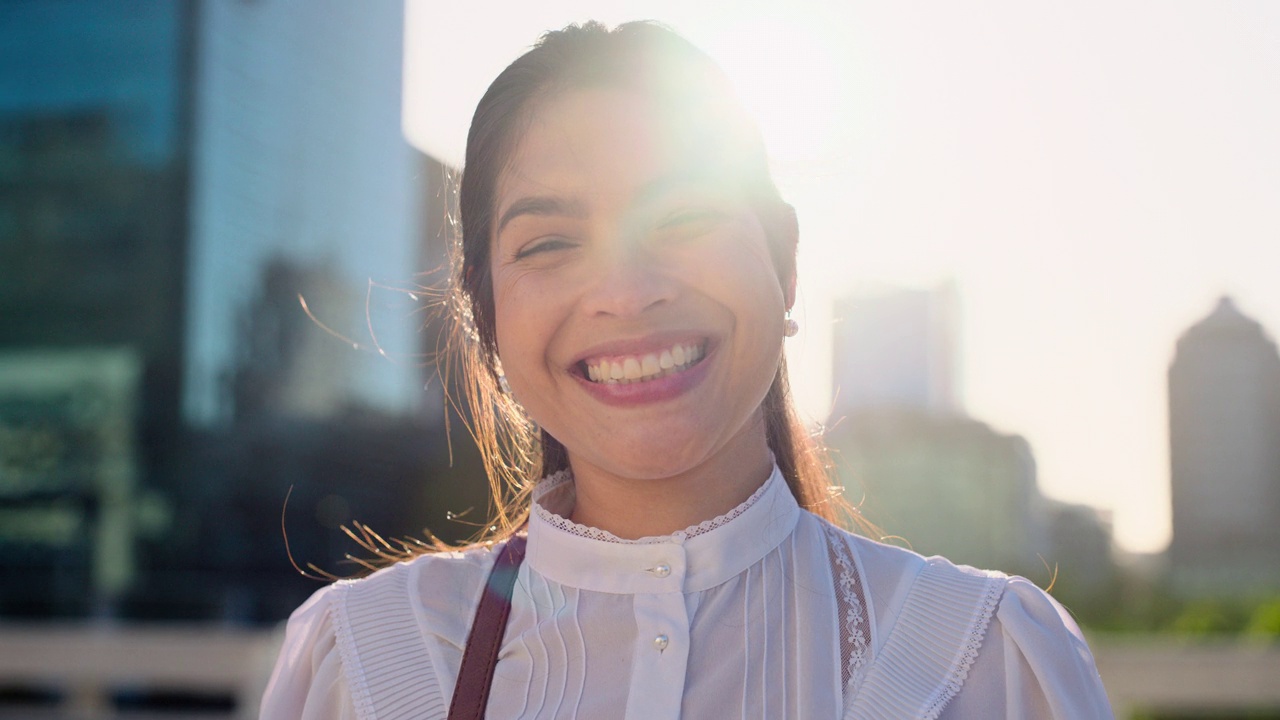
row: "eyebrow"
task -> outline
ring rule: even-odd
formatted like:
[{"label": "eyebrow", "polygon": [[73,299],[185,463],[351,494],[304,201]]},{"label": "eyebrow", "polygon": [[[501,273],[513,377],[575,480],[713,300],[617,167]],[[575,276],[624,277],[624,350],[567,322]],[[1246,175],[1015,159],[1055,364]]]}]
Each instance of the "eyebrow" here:
[{"label": "eyebrow", "polygon": [[575,218],[585,218],[587,214],[586,204],[579,200],[549,196],[530,196],[514,201],[501,216],[499,220],[496,235],[500,235],[507,224],[518,217],[525,215],[546,216],[565,216]]},{"label": "eyebrow", "polygon": [[[500,236],[504,228],[512,221],[521,216],[528,215],[548,217],[559,216],[580,219],[586,218],[589,214],[586,203],[579,199],[553,196],[527,196],[513,202],[499,218],[495,237]],[[716,175],[703,172],[683,170],[658,177],[641,186],[636,195],[645,201],[649,201],[675,188],[721,180]]]},{"label": "eyebrow", "polygon": [[660,176],[642,185],[635,195],[642,201],[652,201],[671,191],[711,184],[716,184],[720,179],[711,173],[685,169]]}]

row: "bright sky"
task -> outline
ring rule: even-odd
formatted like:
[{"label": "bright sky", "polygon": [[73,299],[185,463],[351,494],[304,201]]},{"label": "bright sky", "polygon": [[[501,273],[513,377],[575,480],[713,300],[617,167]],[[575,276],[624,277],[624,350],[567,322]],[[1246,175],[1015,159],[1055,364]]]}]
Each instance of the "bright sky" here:
[{"label": "bright sky", "polygon": [[1117,2],[859,3],[850,8],[750,0],[717,11],[683,0],[597,2],[550,0],[504,9],[442,8],[439,0],[408,0],[406,132],[415,145],[456,164],[471,111],[489,81],[544,30],[591,17],[610,23],[649,17],[672,25],[715,57],[731,75],[765,131],[780,183],[801,217],[801,333],[789,346],[796,389],[807,412],[821,419],[830,397],[830,305],[832,298],[864,283],[928,287],[954,277],[962,303],[962,383],[967,411],[999,430],[1029,438],[1046,494],[1113,510],[1117,541],[1129,551],[1158,551],[1169,538],[1166,373],[1178,334],[1210,311],[1219,295],[1230,293],[1244,312],[1280,334],[1280,2]]}]

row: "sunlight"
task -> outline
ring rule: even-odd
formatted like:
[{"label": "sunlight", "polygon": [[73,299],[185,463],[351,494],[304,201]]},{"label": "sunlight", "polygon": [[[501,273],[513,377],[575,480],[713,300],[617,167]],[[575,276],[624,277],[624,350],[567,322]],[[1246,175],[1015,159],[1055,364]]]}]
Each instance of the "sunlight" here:
[{"label": "sunlight", "polygon": [[[1265,23],[1230,22],[1210,7],[1186,5],[1156,18],[1138,8],[1061,12],[1010,5],[998,16],[958,8],[887,4],[840,7],[804,0],[786,6],[747,1],[729,10],[681,0],[552,0],[503,8],[502,20],[460,5],[414,0],[407,5],[404,123],[410,142],[448,162],[459,163],[470,113],[491,77],[547,29],[593,17],[609,24],[640,18],[660,19],[706,51],[723,67],[763,133],[778,186],[800,219],[798,336],[787,343],[795,395],[810,416],[822,419],[830,405],[832,299],[868,282],[924,288],[954,278],[961,292],[961,371],[967,411],[1001,430],[1026,436],[1036,454],[1040,485],[1052,496],[1115,510],[1116,540],[1124,548],[1152,552],[1169,540],[1166,373],[1176,338],[1224,293],[1233,294],[1271,333],[1280,332],[1280,295],[1274,291],[1277,217],[1268,204],[1278,186],[1273,135],[1280,109],[1271,88],[1280,69]],[[1220,49],[1211,62],[1184,49],[1201,45]],[[1143,53],[1134,55],[1136,37],[1144,37]]]},{"label": "sunlight", "polygon": [[802,167],[811,167],[838,152],[839,134],[843,114],[838,102],[842,80],[841,64],[824,38],[793,12],[786,17],[759,15],[720,27],[702,41],[706,50],[728,74],[746,108],[759,125],[776,170],[786,175]]},{"label": "sunlight", "polygon": [[675,0],[620,1],[604,5],[576,0],[552,0],[543,3],[505,7],[503,21],[497,24],[464,4],[406,3],[406,25],[404,93],[404,132],[412,144],[451,164],[460,164],[470,114],[490,79],[548,29],[593,18],[612,26],[629,20],[657,18],[709,53],[730,77],[745,105],[760,125],[773,158],[783,170],[821,161],[835,153],[844,114],[837,101],[845,79],[837,49],[839,37],[824,26],[815,8],[783,11],[762,7],[727,20],[723,14]]}]

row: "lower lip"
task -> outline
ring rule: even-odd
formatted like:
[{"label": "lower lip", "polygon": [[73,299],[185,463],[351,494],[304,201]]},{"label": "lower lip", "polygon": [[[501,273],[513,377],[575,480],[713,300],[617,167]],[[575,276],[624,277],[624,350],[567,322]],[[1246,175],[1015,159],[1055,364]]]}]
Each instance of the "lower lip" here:
[{"label": "lower lip", "polygon": [[676,398],[690,391],[705,378],[712,353],[709,349],[706,355],[697,363],[684,371],[644,382],[620,383],[598,383],[576,374],[574,376],[587,392],[602,402],[616,406],[634,406],[662,402]]}]

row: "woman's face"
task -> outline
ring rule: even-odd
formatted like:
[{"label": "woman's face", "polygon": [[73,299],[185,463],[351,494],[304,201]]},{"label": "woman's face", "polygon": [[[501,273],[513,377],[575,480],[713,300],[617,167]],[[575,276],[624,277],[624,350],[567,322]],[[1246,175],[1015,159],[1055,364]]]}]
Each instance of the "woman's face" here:
[{"label": "woman's face", "polygon": [[760,405],[778,368],[783,334],[784,298],[760,222],[737,186],[736,155],[712,122],[668,117],[645,96],[626,90],[595,89],[565,92],[539,104],[496,188],[491,256],[497,341],[502,365],[514,395],[533,419],[564,445],[576,470],[587,464],[621,478],[660,478],[692,471],[747,438],[764,437]]}]

